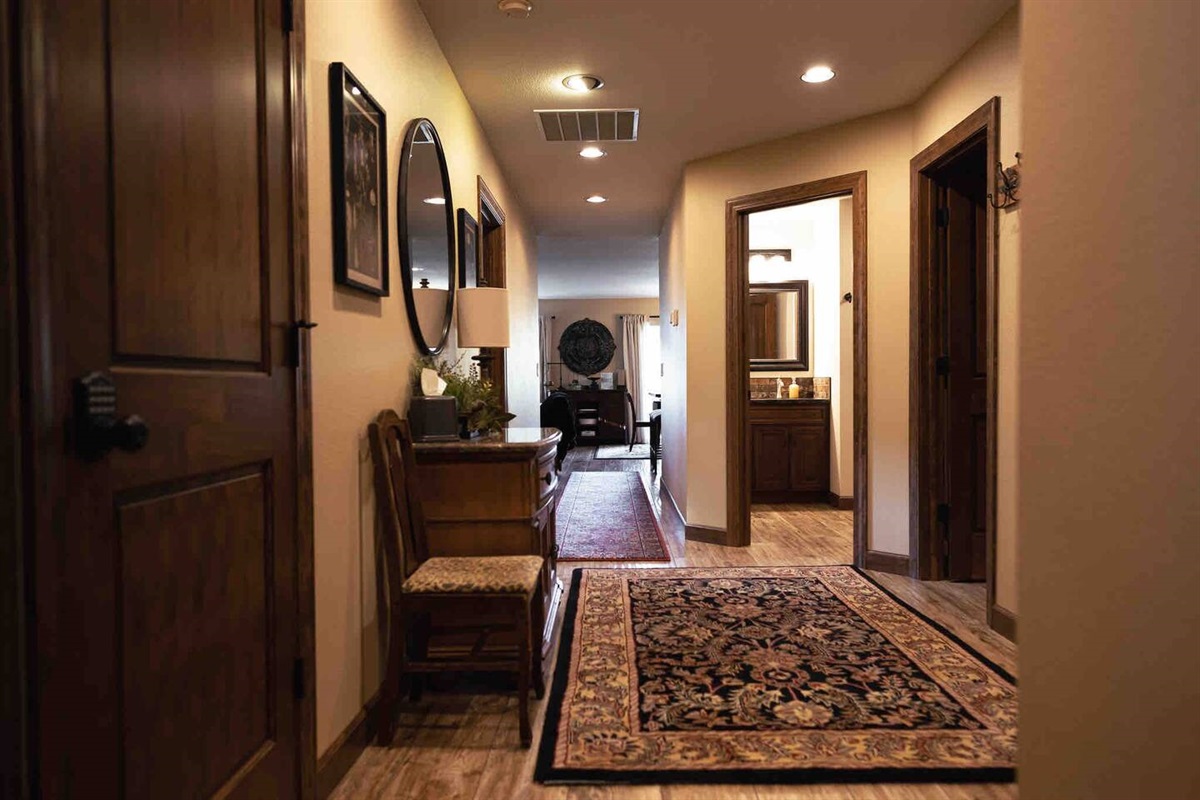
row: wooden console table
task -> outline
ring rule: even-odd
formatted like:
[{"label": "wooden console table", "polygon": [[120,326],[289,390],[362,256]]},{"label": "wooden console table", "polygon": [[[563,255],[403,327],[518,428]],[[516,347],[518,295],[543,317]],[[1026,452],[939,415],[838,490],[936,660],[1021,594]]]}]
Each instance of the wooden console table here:
[{"label": "wooden console table", "polygon": [[490,436],[450,442],[416,443],[414,447],[430,556],[502,555],[537,554],[546,558],[542,582],[544,594],[543,655],[549,651],[562,585],[556,574],[556,492],[559,479],[553,465],[561,432],[551,428],[508,428]]}]

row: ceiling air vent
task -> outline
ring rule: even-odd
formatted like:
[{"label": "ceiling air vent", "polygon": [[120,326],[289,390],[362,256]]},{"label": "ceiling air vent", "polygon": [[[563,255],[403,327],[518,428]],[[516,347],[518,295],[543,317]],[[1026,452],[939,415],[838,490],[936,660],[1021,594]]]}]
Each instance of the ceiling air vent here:
[{"label": "ceiling air vent", "polygon": [[572,109],[568,110],[535,110],[545,141],[562,141],[577,142],[600,141],[637,141],[639,109]]}]

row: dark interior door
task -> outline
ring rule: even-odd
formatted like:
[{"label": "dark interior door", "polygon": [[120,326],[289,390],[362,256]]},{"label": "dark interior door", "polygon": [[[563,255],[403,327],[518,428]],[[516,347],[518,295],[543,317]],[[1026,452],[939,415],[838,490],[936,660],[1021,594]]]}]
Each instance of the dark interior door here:
[{"label": "dark interior door", "polygon": [[[31,228],[42,242],[43,276],[32,279],[48,293],[34,305],[47,382],[34,388],[37,406],[39,522],[36,543],[37,754],[41,796],[53,798],[297,797],[297,707],[292,679],[297,649],[296,371],[288,343],[294,317],[289,231],[290,197],[287,51],[280,0],[46,0],[29,4],[43,20],[28,48],[39,57],[27,106],[45,125],[32,143]],[[71,401],[76,379],[95,370],[112,377],[118,417],[137,413],[150,429],[142,450],[81,454],[81,414]]]},{"label": "dark interior door", "polygon": [[944,398],[940,406],[945,416],[941,429],[944,433],[944,504],[949,507],[943,514],[945,555],[948,560],[948,578],[955,580],[986,580],[987,475],[987,284],[986,280],[987,174],[986,148],[982,142],[953,160],[937,177],[941,214],[938,230],[944,269],[943,292],[944,369]]}]

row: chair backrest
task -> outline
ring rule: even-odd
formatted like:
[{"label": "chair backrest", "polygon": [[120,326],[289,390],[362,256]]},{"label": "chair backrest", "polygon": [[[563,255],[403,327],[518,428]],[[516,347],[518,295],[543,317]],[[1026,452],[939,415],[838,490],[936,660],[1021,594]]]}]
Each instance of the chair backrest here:
[{"label": "chair backrest", "polygon": [[574,410],[570,399],[564,392],[553,392],[541,403],[541,424],[545,427],[557,428],[563,435],[562,441],[573,447],[577,435]]},{"label": "chair backrest", "polygon": [[380,412],[368,432],[374,465],[376,502],[383,528],[384,552],[390,597],[397,598],[404,580],[428,558],[425,524],[415,477],[415,461],[409,424],[389,409]]}]

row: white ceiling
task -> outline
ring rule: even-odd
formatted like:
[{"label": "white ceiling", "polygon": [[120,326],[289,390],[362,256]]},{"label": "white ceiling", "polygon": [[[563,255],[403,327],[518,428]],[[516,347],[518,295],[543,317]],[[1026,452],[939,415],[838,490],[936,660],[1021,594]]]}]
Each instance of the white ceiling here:
[{"label": "white ceiling", "polygon": [[[509,19],[497,10],[495,0],[418,0],[442,48],[538,233],[553,236],[651,236],[657,233],[684,163],[689,160],[911,103],[1006,11],[1015,0],[532,0],[534,11],[527,19]],[[639,141],[607,144],[608,156],[593,163],[577,157],[578,144],[544,142],[533,109],[640,107]],[[579,95],[561,86],[563,76],[578,72],[599,74],[607,83],[600,91]],[[809,65],[827,62],[839,75],[828,84],[807,85],[797,78]],[[583,202],[593,192],[611,198],[599,207]]]},{"label": "white ceiling", "polygon": [[538,236],[537,241],[539,299],[658,297],[658,237],[619,237],[585,238]]}]

